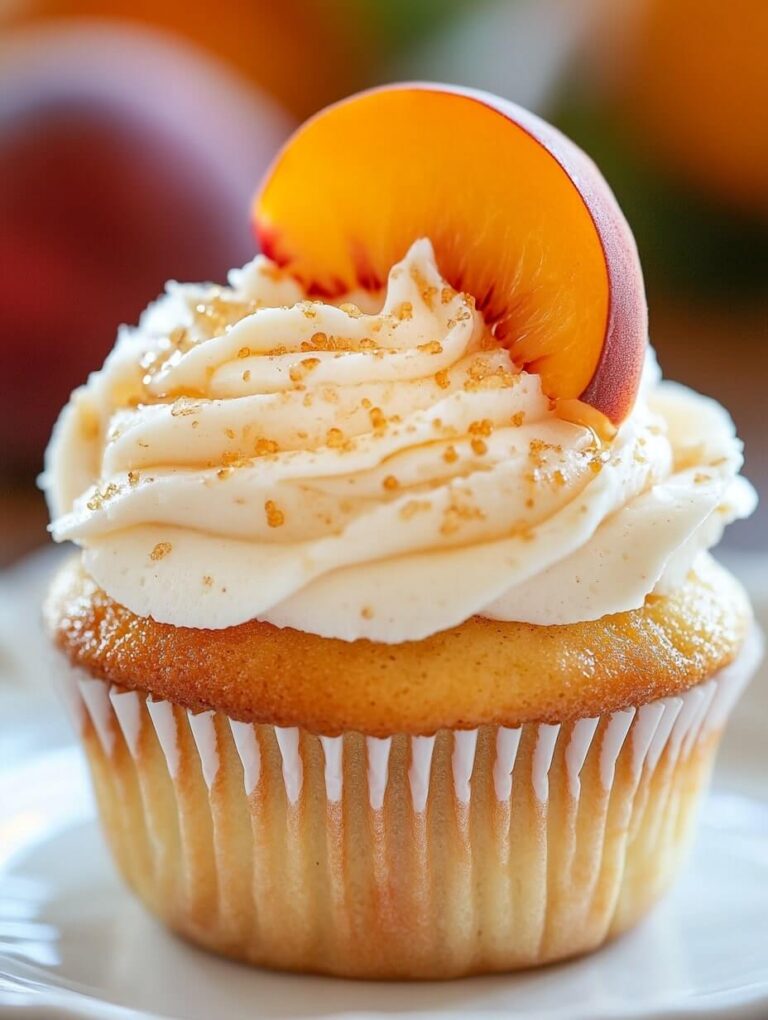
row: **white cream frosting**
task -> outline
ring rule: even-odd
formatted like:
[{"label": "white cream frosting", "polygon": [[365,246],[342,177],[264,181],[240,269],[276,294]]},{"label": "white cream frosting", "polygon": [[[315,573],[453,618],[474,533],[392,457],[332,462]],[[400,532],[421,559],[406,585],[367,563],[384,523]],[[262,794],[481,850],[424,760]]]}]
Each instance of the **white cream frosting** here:
[{"label": "white cream frosting", "polygon": [[221,628],[254,619],[348,640],[365,638],[392,643],[423,638],[475,615],[548,625],[587,620],[640,606],[649,593],[679,586],[697,556],[717,542],[727,522],[752,512],[756,496],[739,472],[743,455],[730,418],[717,403],[661,379],[651,354],[633,411],[612,442],[602,448],[589,428],[560,420],[534,374],[519,371],[490,335],[471,298],[445,285],[428,241],[420,240],[391,272],[385,297],[353,296],[338,304],[307,300],[297,284],[262,256],[230,275],[228,288],[172,284],[135,327],[121,329],[114,351],[63,411],[48,450],[43,481],[51,505],[53,538],[81,544],[86,568],[110,595],[136,613],[176,625]]}]

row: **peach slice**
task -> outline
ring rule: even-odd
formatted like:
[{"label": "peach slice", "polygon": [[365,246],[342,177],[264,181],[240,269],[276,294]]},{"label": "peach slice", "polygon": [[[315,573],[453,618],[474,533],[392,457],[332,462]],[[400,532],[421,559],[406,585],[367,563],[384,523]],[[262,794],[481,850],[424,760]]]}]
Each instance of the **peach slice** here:
[{"label": "peach slice", "polygon": [[319,295],[335,296],[356,287],[378,288],[413,240],[424,235],[433,241],[441,270],[453,286],[473,294],[490,325],[518,365],[540,374],[546,393],[557,400],[564,416],[620,423],[630,412],[639,384],[648,330],[642,275],[633,236],[606,182],[590,159],[554,128],[527,111],[489,94],[430,84],[404,84],[369,90],[323,110],[296,132],[277,157],[254,203],[253,215],[261,249]]}]

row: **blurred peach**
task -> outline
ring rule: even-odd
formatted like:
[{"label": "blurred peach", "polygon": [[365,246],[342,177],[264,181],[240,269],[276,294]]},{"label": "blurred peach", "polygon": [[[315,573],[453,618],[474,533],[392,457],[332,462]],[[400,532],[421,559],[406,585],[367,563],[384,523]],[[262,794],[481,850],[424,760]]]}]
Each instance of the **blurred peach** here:
[{"label": "blurred peach", "polygon": [[278,108],[198,53],[169,45],[166,38],[145,30],[122,32],[95,26],[86,31],[28,29],[7,34],[0,49],[0,273],[0,323],[4,368],[0,437],[4,469],[36,468],[56,413],[71,389],[101,364],[112,345],[119,322],[135,322],[142,308],[160,292],[166,279],[221,279],[229,266],[248,260],[255,248],[247,217],[251,195],[274,151],[292,124]]},{"label": "blurred peach", "polygon": [[219,0],[214,4],[200,0],[16,0],[0,11],[0,24],[20,24],[58,19],[108,19],[114,24],[147,26],[173,33],[179,40],[196,46],[224,61],[244,78],[260,86],[294,114],[302,118],[364,84],[370,65],[373,37],[366,14],[367,5],[338,0]]},{"label": "blurred peach", "polygon": [[715,197],[735,206],[768,216],[768,1],[759,0],[629,0],[623,3],[598,0],[603,17],[597,21],[596,48],[606,84],[628,128],[642,138],[651,156],[664,162],[674,172]]}]

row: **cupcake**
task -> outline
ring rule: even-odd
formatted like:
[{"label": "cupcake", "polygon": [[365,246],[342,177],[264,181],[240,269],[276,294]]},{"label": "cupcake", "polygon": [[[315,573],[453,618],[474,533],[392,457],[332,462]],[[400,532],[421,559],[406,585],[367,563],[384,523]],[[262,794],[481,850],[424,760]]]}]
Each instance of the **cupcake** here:
[{"label": "cupcake", "polygon": [[635,923],[667,887],[683,859],[728,711],[758,662],[759,642],[745,592],[708,553],[729,521],[750,514],[756,497],[740,473],[741,447],[727,414],[714,402],[661,378],[648,344],[642,276],[629,229],[598,169],[555,129],[501,99],[440,86],[410,84],[366,92],[320,113],[296,133],[276,160],[253,207],[263,254],[230,275],[227,286],[171,284],[65,407],[49,447],[44,477],[55,539],[80,546],[54,579],[45,610],[58,683],[71,707],[89,762],[103,826],[120,872],[153,914],[186,938],[221,953],[267,967],[374,978],[442,978],[527,967],[590,951]]}]

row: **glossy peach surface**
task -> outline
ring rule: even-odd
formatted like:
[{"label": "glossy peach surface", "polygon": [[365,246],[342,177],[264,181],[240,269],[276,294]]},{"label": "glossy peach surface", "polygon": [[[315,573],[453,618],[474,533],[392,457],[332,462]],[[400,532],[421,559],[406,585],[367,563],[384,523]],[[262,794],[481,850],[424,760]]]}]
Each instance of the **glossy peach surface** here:
[{"label": "glossy peach surface", "polygon": [[632,234],[605,180],[587,156],[553,127],[513,104],[487,94],[434,85],[407,84],[368,91],[326,109],[305,124],[281,151],[254,205],[254,222],[264,252],[294,273],[313,293],[336,296],[356,287],[377,289],[414,239],[427,235],[434,243],[441,269],[453,286],[473,294],[500,341],[509,347],[517,364],[540,374],[547,394],[564,402],[566,417],[575,412],[571,402],[580,399],[618,425],[629,413],[638,387],[648,328],[641,270]]}]

